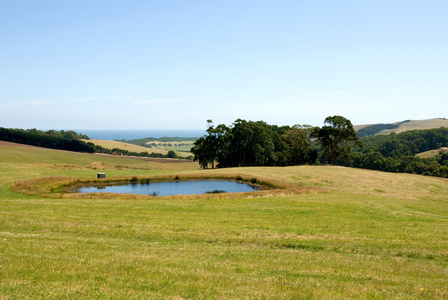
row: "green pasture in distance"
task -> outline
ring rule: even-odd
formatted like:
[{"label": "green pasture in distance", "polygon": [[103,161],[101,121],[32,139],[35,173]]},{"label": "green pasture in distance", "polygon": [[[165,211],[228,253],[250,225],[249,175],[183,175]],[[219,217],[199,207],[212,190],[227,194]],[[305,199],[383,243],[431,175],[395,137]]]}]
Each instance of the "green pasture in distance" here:
[{"label": "green pasture in distance", "polygon": [[[196,163],[172,163],[43,149],[2,143],[0,149],[0,298],[11,299],[37,298],[54,299],[104,298],[109,299],[411,299],[448,299],[448,179],[406,174],[396,174],[329,166],[303,166],[279,168],[242,168],[200,171]],[[269,178],[323,189],[320,193],[233,199],[209,199],[157,198],[146,200],[114,199],[60,199],[25,196],[8,190],[9,184],[17,180],[47,176],[63,176],[84,177],[95,176],[97,172],[104,172],[109,176],[133,176],[193,172],[215,174],[230,174]]]}]

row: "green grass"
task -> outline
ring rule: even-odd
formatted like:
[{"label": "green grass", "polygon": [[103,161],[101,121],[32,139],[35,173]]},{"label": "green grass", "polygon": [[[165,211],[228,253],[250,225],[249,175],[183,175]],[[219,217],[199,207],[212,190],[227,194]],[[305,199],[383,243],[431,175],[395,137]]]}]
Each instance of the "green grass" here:
[{"label": "green grass", "polygon": [[[448,299],[448,180],[405,174],[394,174],[336,167],[243,168],[216,170],[197,170],[196,166],[179,164],[183,168],[154,162],[0,145],[0,299],[46,298],[51,299],[295,299]],[[158,198],[148,199],[59,199],[22,195],[8,190],[9,184],[17,180],[47,176],[95,177],[97,170],[87,167],[98,162],[108,163],[102,171],[115,176],[138,176],[191,173],[230,174],[251,178],[266,178],[323,189],[320,193],[233,199]]]}]

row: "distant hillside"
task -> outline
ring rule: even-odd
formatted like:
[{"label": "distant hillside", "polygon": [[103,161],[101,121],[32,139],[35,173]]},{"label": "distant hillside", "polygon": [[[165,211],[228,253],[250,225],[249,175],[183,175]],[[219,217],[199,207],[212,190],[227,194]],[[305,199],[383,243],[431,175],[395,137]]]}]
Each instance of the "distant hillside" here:
[{"label": "distant hillside", "polygon": [[187,152],[177,151],[180,149],[165,147],[167,148],[159,147],[151,147],[153,146],[145,147],[141,146],[130,143],[119,141],[102,140],[94,139],[84,140],[107,149],[112,149],[110,150],[119,149],[125,151],[141,153],[141,152],[154,153],[163,155],[167,155],[170,150],[174,150],[179,157],[186,157],[191,156],[191,152]]},{"label": "distant hillside", "polygon": [[418,120],[407,120],[399,122],[383,124],[358,125],[354,126],[355,130],[356,130],[359,137],[363,137],[368,136],[380,134],[388,134],[392,132],[399,133],[411,130],[416,130],[431,129],[443,127],[448,127],[448,119],[442,118],[434,118],[436,119]]}]

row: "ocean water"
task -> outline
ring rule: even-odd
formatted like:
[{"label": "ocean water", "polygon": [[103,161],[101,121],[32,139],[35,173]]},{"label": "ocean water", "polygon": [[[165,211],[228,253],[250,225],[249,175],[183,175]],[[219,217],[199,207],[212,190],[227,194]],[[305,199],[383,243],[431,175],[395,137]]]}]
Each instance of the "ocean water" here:
[{"label": "ocean water", "polygon": [[128,140],[145,138],[150,137],[156,138],[165,137],[196,137],[198,138],[206,134],[205,130],[188,130],[184,129],[174,130],[93,130],[95,129],[83,130],[72,130],[79,133],[84,134],[93,139],[112,140],[116,140],[123,139]]}]

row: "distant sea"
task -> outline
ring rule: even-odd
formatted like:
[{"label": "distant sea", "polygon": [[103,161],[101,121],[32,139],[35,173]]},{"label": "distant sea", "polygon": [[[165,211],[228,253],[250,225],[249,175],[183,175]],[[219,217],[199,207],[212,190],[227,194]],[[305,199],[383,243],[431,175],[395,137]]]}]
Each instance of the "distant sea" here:
[{"label": "distant sea", "polygon": [[72,130],[76,132],[87,135],[90,139],[115,140],[123,139],[125,140],[140,139],[150,137],[156,138],[167,137],[200,137],[206,134],[205,130],[188,130],[184,129],[174,130],[89,130]]}]

